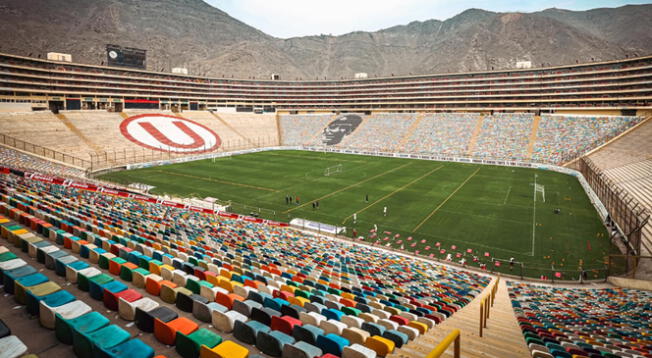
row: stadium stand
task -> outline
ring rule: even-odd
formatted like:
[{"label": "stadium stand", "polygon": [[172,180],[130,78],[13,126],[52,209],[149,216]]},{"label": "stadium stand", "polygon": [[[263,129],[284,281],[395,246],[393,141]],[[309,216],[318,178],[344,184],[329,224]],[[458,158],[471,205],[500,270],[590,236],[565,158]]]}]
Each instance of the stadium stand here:
[{"label": "stadium stand", "polygon": [[[486,115],[467,113],[418,114],[397,114],[381,113],[366,117],[357,129],[349,135],[343,137],[342,142],[333,147],[364,150],[415,153],[422,154],[441,154],[462,157],[470,156],[481,159],[512,160],[530,160],[528,151],[534,119],[534,115],[522,113]],[[601,145],[639,122],[641,118],[634,116],[557,116],[545,115],[541,117],[533,149],[532,160],[543,163],[562,164]],[[313,121],[314,116],[281,116],[284,145],[307,144],[320,147],[320,134],[327,123],[327,117],[320,116],[318,121]],[[478,131],[474,134],[474,130],[480,124]]]},{"label": "stadium stand", "polygon": [[320,114],[318,115],[284,115],[280,116],[281,124],[281,133],[283,140],[283,144],[288,146],[305,145],[314,145],[318,146],[322,145],[321,134],[328,123],[335,119],[335,116],[331,115]]},{"label": "stadium stand", "polygon": [[532,125],[534,118],[532,114],[498,114],[491,116],[484,116],[482,123],[482,127],[471,155],[477,158],[498,158],[516,160],[527,160],[527,147]]},{"label": "stadium stand", "polygon": [[428,114],[422,119],[405,144],[405,152],[425,154],[426,153],[440,153],[450,155],[466,156],[468,150],[468,146],[472,133],[472,128],[480,118],[479,114],[465,113],[443,113],[441,114]]},{"label": "stadium stand", "polygon": [[339,146],[344,147],[377,151],[393,152],[397,150],[401,140],[407,133],[408,130],[416,119],[415,114],[409,114],[377,113],[365,118],[358,128],[350,135],[344,138]]},{"label": "stadium stand", "polygon": [[640,121],[641,117],[633,117],[613,116],[607,117],[552,115],[542,115],[532,160],[544,162],[564,163],[605,143],[609,140]]},{"label": "stadium stand", "polygon": [[629,357],[652,357],[652,341],[649,334],[652,330],[652,293],[646,291],[615,288],[593,289],[563,288],[548,287],[521,283],[510,283],[510,295],[514,309],[525,339],[533,357]]},{"label": "stadium stand", "polygon": [[[12,242],[21,246],[52,269],[59,265],[66,278],[111,309],[124,305],[118,312],[126,318],[134,317],[137,327],[147,332],[153,331],[158,341],[180,347],[202,321],[209,321],[222,333],[231,333],[244,344],[255,338],[255,346],[268,355],[279,356],[284,349],[315,350],[341,355],[344,349],[364,352],[366,347],[384,355],[401,346],[468,304],[489,281],[486,277],[396,255],[373,248],[348,244],[297,232],[293,230],[227,219],[217,226],[213,218],[194,212],[166,209],[157,205],[110,197],[61,186],[20,179],[6,175],[2,179],[0,212],[38,232],[37,236],[5,219],[3,233]],[[147,311],[139,310],[138,297],[147,295],[160,297],[165,302],[175,304],[176,309],[158,309],[147,302]],[[124,342],[105,342],[100,333],[86,337],[97,346],[110,347]],[[219,344],[213,349],[243,350],[244,346],[231,342],[221,349]],[[115,331],[115,336],[129,338],[116,326],[107,330]],[[140,290],[130,291],[123,282],[130,280]],[[177,318],[177,311],[192,312],[193,317]],[[73,334],[73,343],[78,351],[88,348],[86,341],[78,348]],[[209,333],[197,333],[194,337],[205,340]],[[61,331],[74,324],[62,320]],[[39,311],[36,301],[31,306],[34,313]],[[291,253],[283,248],[292,246]],[[206,239],[209,232],[213,240]]]},{"label": "stadium stand", "polygon": [[6,147],[0,146],[0,164],[12,168],[47,174],[64,177],[70,177],[79,178],[85,176],[85,171],[53,162],[48,160],[43,159]]}]

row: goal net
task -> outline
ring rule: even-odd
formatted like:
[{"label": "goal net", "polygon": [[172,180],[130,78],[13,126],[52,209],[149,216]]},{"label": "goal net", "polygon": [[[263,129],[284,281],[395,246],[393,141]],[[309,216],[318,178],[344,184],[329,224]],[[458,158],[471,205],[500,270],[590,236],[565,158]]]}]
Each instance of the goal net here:
[{"label": "goal net", "polygon": [[335,174],[340,173],[343,171],[343,167],[342,164],[337,164],[337,165],[325,168],[324,172],[324,176],[330,176]]}]

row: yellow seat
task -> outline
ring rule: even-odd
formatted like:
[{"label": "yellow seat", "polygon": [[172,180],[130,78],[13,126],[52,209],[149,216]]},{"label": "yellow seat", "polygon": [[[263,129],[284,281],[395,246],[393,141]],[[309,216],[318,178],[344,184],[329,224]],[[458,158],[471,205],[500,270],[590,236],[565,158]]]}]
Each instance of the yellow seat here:
[{"label": "yellow seat", "polygon": [[294,293],[296,289],[295,287],[287,285],[286,286],[285,284],[281,286],[281,291],[288,292],[294,294]]},{"label": "yellow seat", "polygon": [[227,340],[213,348],[212,349],[205,345],[202,345],[200,351],[200,358],[244,358],[248,357],[249,353],[248,349],[232,341]]},{"label": "yellow seat", "polygon": [[412,327],[418,330],[421,335],[425,334],[428,330],[428,326],[425,324],[421,322],[416,321],[412,321],[408,323],[409,328],[410,327]]},{"label": "yellow seat", "polygon": [[366,343],[365,341],[365,346],[376,352],[379,356],[383,357],[393,352],[395,346],[394,342],[390,340],[377,335],[367,338]]},{"label": "yellow seat", "polygon": [[289,297],[288,300],[289,303],[294,304],[303,308],[305,303],[310,302],[310,300],[304,297]]}]

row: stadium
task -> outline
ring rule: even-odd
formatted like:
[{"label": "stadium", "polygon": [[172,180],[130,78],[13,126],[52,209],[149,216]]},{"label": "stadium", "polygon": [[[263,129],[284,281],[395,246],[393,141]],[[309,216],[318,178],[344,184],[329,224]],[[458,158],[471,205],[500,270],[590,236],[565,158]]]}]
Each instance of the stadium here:
[{"label": "stadium", "polygon": [[74,62],[75,54],[49,52],[43,56],[0,49],[0,282],[0,357],[244,358],[248,357],[323,358],[423,357],[644,358],[652,355],[652,54],[562,64],[409,75],[287,80],[274,73],[264,79],[194,74],[185,68],[167,72],[147,65],[148,50],[111,44],[108,35],[101,63]]}]

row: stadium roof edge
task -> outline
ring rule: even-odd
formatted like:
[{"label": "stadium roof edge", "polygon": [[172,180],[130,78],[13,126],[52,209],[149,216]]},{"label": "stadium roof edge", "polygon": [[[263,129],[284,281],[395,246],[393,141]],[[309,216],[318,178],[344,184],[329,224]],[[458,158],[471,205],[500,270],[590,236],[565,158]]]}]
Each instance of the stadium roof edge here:
[{"label": "stadium roof edge", "polygon": [[257,83],[266,82],[278,84],[287,83],[357,83],[382,80],[413,79],[419,79],[432,77],[453,76],[462,76],[486,74],[514,73],[523,72],[544,71],[574,68],[632,62],[641,60],[652,59],[652,54],[636,57],[605,61],[593,62],[546,67],[540,67],[525,69],[507,69],[488,71],[460,72],[394,76],[372,77],[365,79],[323,80],[289,80],[277,81],[257,79],[228,78],[220,77],[207,77],[152,71],[100,65],[96,65],[72,62],[57,61],[25,56],[16,55],[0,52],[0,56],[12,57],[14,58],[39,62],[46,63],[93,68],[101,68],[109,70],[115,70],[139,73],[143,73],[159,75],[163,74],[183,78],[246,82]]}]

